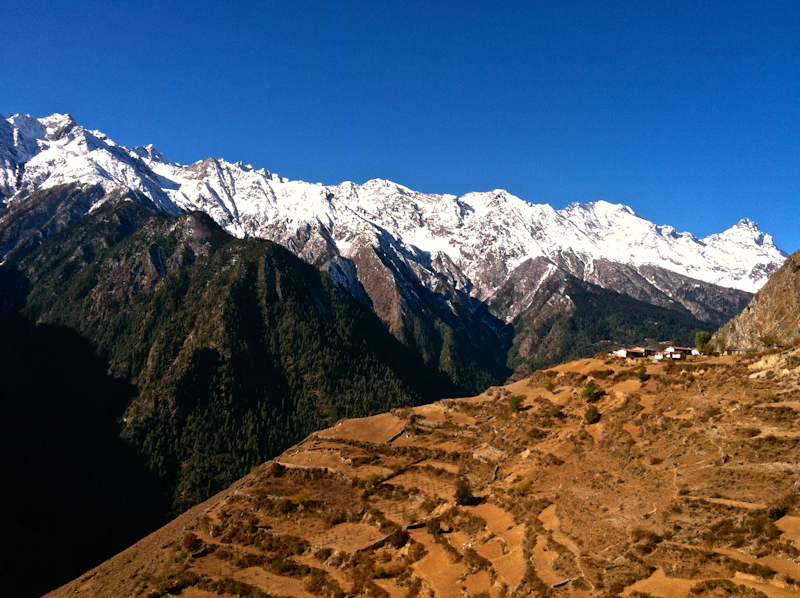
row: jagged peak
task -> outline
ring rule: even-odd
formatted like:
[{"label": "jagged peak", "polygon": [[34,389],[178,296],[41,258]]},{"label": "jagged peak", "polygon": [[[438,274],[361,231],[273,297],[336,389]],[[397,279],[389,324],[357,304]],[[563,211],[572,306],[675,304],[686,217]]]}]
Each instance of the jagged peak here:
[{"label": "jagged peak", "polygon": [[148,144],[143,146],[137,146],[130,148],[130,152],[141,158],[145,158],[151,161],[175,166],[179,165],[169,159],[152,144]]},{"label": "jagged peak", "polygon": [[72,115],[68,113],[63,114],[59,113],[55,113],[49,116],[37,120],[47,128],[47,138],[54,140],[59,139],[70,132],[74,127],[78,126]]},{"label": "jagged peak", "polygon": [[605,214],[615,214],[613,213],[626,214],[641,218],[633,209],[626,205],[619,203],[615,204],[604,200],[599,200],[590,202],[573,202],[561,211],[568,213],[573,213],[578,211],[582,211],[594,214],[602,213]]},{"label": "jagged peak", "polygon": [[760,231],[759,227],[757,223],[747,218],[742,218],[733,228],[740,229],[744,229],[756,231]]},{"label": "jagged peak", "polygon": [[711,245],[723,243],[732,243],[752,245],[768,248],[773,248],[778,251],[785,257],[787,254],[778,248],[774,243],[772,236],[761,231],[757,223],[747,218],[742,218],[739,222],[720,233],[713,234],[703,239],[704,242]]}]

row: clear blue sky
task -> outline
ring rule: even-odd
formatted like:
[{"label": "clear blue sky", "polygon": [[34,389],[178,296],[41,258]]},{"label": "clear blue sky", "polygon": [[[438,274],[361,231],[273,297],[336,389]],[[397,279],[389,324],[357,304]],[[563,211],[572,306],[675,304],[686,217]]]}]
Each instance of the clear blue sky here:
[{"label": "clear blue sky", "polygon": [[153,144],[174,160],[188,164],[210,155],[263,167],[287,177],[329,184],[383,177],[424,192],[459,194],[503,188],[527,200],[562,207],[573,201],[605,200],[625,203],[645,218],[704,236],[751,217],[789,252],[800,248],[800,1],[655,1],[449,2],[421,1],[165,2],[13,1],[0,6],[0,114],[71,112],[82,125],[102,130],[122,145]]}]

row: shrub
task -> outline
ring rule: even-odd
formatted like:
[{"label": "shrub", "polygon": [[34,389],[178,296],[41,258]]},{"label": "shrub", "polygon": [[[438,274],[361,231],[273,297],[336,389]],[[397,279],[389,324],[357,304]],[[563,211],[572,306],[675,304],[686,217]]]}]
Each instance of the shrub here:
[{"label": "shrub", "polygon": [[383,481],[383,477],[379,474],[369,474],[366,479],[366,487],[369,489],[373,489],[380,485]]},{"label": "shrub", "polygon": [[398,529],[393,532],[387,537],[387,543],[392,546],[396,548],[402,548],[408,541],[410,537],[407,531],[400,529]]},{"label": "shrub", "polygon": [[442,525],[440,524],[438,519],[435,518],[428,520],[428,524],[426,528],[429,534],[433,536],[437,536],[442,533]]},{"label": "shrub", "polygon": [[524,398],[520,395],[513,395],[509,400],[508,408],[511,413],[515,413],[519,411],[522,407],[524,402]]},{"label": "shrub", "polygon": [[312,501],[312,497],[311,493],[307,490],[302,490],[298,492],[294,498],[294,502],[301,506],[305,506]]},{"label": "shrub", "polygon": [[522,496],[531,488],[532,484],[530,481],[524,481],[514,488],[514,494],[518,496]]},{"label": "shrub", "polygon": [[185,535],[183,542],[183,546],[187,552],[196,552],[200,547],[202,542],[194,532],[190,532]]},{"label": "shrub", "polygon": [[347,516],[343,511],[339,510],[333,510],[327,514],[325,519],[328,525],[332,526],[337,525],[346,521],[347,520]]},{"label": "shrub", "polygon": [[456,504],[461,505],[470,505],[474,500],[474,498],[470,483],[466,478],[461,478],[458,483],[454,496]]},{"label": "shrub", "polygon": [[285,472],[285,467],[276,461],[272,461],[269,467],[268,471],[268,475],[275,477],[281,477]]},{"label": "shrub", "polygon": [[586,385],[581,393],[581,397],[590,403],[595,402],[601,398],[605,393],[595,382],[590,380]]},{"label": "shrub", "polygon": [[777,339],[774,335],[770,334],[762,335],[759,340],[767,347],[770,348],[774,347],[777,343]]},{"label": "shrub", "polygon": [[606,369],[604,370],[594,370],[589,372],[589,376],[599,380],[604,380],[615,373],[613,369]]},{"label": "shrub", "polygon": [[589,425],[597,423],[600,419],[601,415],[596,406],[590,405],[586,412],[584,417],[586,421]]},{"label": "shrub", "polygon": [[290,500],[286,498],[281,498],[276,502],[275,506],[278,511],[283,514],[287,514],[296,508],[296,505]]}]

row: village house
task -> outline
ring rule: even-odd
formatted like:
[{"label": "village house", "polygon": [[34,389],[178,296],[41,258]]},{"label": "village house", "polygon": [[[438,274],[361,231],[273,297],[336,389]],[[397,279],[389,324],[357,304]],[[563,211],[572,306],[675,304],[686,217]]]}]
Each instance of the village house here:
[{"label": "village house", "polygon": [[652,356],[655,352],[655,349],[638,347],[637,348],[625,349],[619,349],[611,354],[623,358],[643,358],[648,356]]},{"label": "village house", "polygon": [[674,359],[679,360],[684,358],[689,355],[700,355],[700,353],[697,349],[686,347],[668,347],[662,351],[659,351],[654,354],[654,358],[658,360],[665,359]]}]

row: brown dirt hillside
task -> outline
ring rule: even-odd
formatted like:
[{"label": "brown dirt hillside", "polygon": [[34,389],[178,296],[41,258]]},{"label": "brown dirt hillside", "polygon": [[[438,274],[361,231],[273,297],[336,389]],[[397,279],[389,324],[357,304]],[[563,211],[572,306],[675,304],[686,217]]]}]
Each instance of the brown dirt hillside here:
[{"label": "brown dirt hillside", "polygon": [[800,252],[796,252],[788,258],[782,267],[773,274],[763,288],[757,293],[748,306],[715,334],[713,339],[723,342],[727,347],[746,348],[762,348],[766,345],[773,344],[787,345],[800,338]]},{"label": "brown dirt hillside", "polygon": [[[800,597],[800,366],[800,349],[768,355],[760,354],[657,365],[620,360],[582,360],[535,373],[533,377],[473,398],[454,399],[359,420],[349,420],[315,434],[231,487],[102,565],[47,595],[53,598],[181,595],[192,598],[219,596],[330,596],[497,598],[532,596],[723,597]],[[605,394],[587,399],[587,383],[598,385]],[[595,407],[600,418],[588,424],[587,411]]]}]

